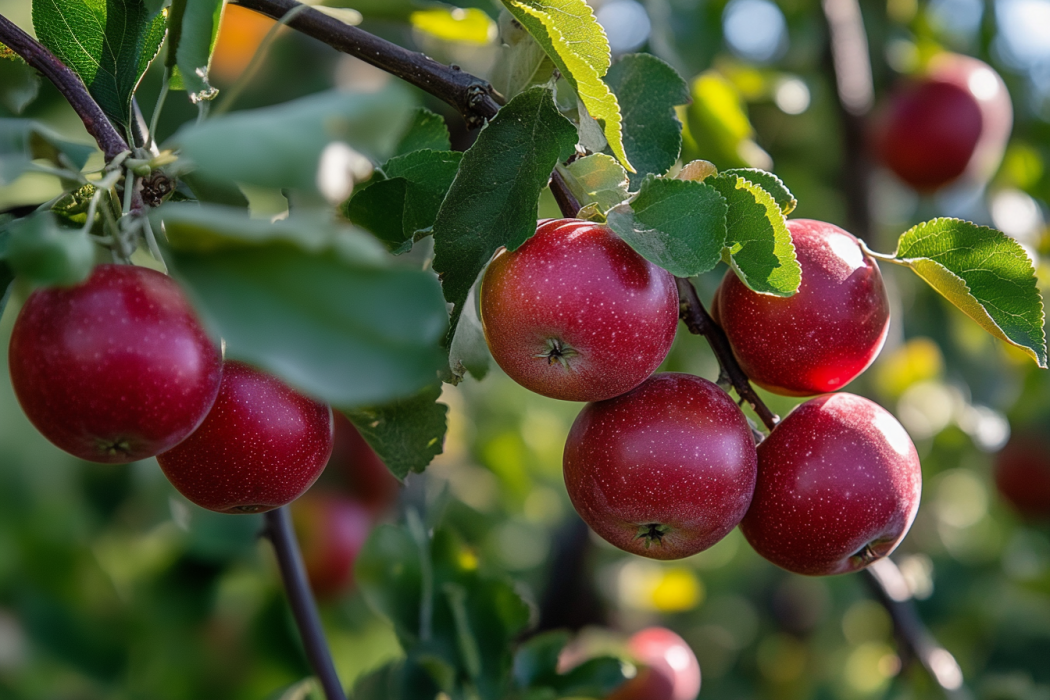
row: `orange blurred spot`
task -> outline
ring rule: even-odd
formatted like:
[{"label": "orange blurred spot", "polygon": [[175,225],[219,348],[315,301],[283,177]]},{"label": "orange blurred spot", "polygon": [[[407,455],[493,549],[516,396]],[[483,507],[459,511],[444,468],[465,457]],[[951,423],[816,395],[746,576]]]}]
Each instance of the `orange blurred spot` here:
[{"label": "orange blurred spot", "polygon": [[210,68],[210,75],[219,82],[231,82],[237,79],[248,65],[266,34],[275,23],[275,20],[237,5],[227,4],[223,13],[219,33]]}]

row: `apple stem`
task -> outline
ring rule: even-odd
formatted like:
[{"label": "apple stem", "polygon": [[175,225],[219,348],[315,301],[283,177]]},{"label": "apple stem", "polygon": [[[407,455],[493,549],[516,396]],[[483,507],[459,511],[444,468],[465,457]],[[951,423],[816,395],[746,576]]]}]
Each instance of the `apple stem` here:
[{"label": "apple stem", "polygon": [[779,421],[779,417],[768,408],[752,387],[748,378],[737,362],[725,333],[711,317],[700,300],[693,284],[686,278],[676,277],[680,301],[680,317],[692,334],[703,336],[709,343],[719,363],[721,369],[741,399],[747,402],[769,431],[773,429]]},{"label": "apple stem", "polygon": [[323,631],[315,600],[308,581],[300,550],[292,526],[290,517],[286,506],[265,512],[266,527],[263,534],[271,541],[278,561],[282,580],[308,660],[323,690],[326,700],[347,700],[338,676]]}]

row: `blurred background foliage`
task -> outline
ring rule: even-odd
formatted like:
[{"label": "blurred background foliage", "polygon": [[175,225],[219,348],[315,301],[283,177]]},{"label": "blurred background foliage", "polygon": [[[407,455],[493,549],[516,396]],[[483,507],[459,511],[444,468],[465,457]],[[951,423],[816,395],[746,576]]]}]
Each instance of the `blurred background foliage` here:
[{"label": "blurred background foliage", "polygon": [[[48,444],[25,420],[6,380],[0,383],[0,698],[301,698],[308,671],[257,516],[220,516],[192,506],[173,491],[152,460],[126,467],[76,461]],[[940,696],[920,670],[898,656],[889,619],[856,575],[816,580],[787,574],[756,556],[736,531],[709,551],[676,563],[632,558],[587,535],[569,504],[561,478],[561,446],[579,406],[534,396],[493,368],[486,379],[444,387],[450,426],[443,453],[423,475],[411,475],[399,501],[379,517],[390,521],[448,489],[447,521],[487,569],[511,576],[542,626],[582,628],[583,647],[607,650],[649,623],[670,626],[692,644],[704,672],[703,698],[912,698]],[[1047,522],[1023,518],[998,495],[992,471],[996,455],[1014,432],[1037,436],[1035,457],[1050,461],[1050,374],[990,337],[909,273],[883,268],[895,305],[890,337],[876,365],[849,387],[891,409],[910,432],[922,456],[925,486],[918,520],[895,557],[932,632],[958,659],[972,696],[1000,700],[1050,699],[1050,531]],[[686,128],[684,159],[703,157],[721,166],[773,168],[800,200],[795,215],[845,223],[846,205],[839,170],[843,156],[823,15],[817,0],[594,0],[615,54],[644,49],[662,57],[690,82],[693,103],[679,111]],[[864,0],[877,104],[895,82],[942,48],[975,55],[997,68],[1009,87],[1016,113],[1005,161],[990,184],[919,196],[885,172],[876,171],[871,193],[874,224],[868,244],[885,251],[909,225],[939,214],[995,225],[1024,244],[1036,260],[1050,260],[1050,0]],[[340,16],[385,37],[489,78],[500,51],[497,8],[484,0],[457,9],[420,0],[341,0]],[[233,108],[261,107],[332,87],[377,90],[392,77],[282,28]],[[401,654],[393,631],[352,588],[322,605],[327,633],[344,683]],[[91,140],[57,91],[15,63],[0,60],[0,116],[30,116],[75,141]],[[211,77],[222,92],[239,83],[272,21],[229,6],[220,34]],[[706,344],[683,329],[664,368],[716,378],[718,368]],[[57,180],[32,172],[0,188],[0,210],[44,201],[59,192]],[[171,97],[158,127],[162,140],[198,113],[188,101]],[[473,138],[446,106],[420,93],[415,99],[446,117],[458,149]],[[30,2],[0,0],[0,12],[28,30]],[[157,64],[145,77],[138,101],[152,106],[161,82]],[[0,323],[4,359],[8,335],[25,290],[17,290]],[[723,272],[718,270],[698,280],[702,298],[709,299]],[[346,490],[345,480],[327,473],[315,490]],[[767,394],[770,406],[783,416],[795,401]],[[268,214],[265,194],[248,192],[255,214]],[[1044,298],[1050,281],[1048,262],[1037,264]],[[550,196],[541,201],[540,217],[558,215]]]}]

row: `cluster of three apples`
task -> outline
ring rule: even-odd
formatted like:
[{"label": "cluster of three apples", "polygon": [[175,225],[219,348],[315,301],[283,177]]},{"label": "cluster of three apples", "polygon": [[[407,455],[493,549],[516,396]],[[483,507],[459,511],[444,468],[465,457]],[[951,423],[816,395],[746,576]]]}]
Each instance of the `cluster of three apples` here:
[{"label": "cluster of three apples", "polygon": [[[589,402],[578,416],[566,441],[563,464],[566,487],[575,508],[596,533],[625,551],[660,559],[687,557],[715,544],[738,525],[757,552],[785,569],[811,575],[853,572],[893,550],[906,533],[917,511],[921,482],[918,458],[910,438],[891,414],[869,400],[847,393],[825,394],[800,405],[757,446],[742,410],[720,387],[700,377],[677,373],[653,374],[668,354],[678,326],[679,300],[674,276],[641,257],[606,226],[579,220],[541,221],[535,236],[514,252],[498,252],[483,276],[480,314],[493,359],[518,383],[547,397]],[[714,315],[724,329],[740,365],[756,383],[776,393],[799,396],[835,391],[860,374],[876,357],[887,335],[888,303],[879,268],[850,233],[828,223],[796,219],[788,223],[802,272],[800,291],[789,299],[756,294],[728,271],[714,302]]]}]

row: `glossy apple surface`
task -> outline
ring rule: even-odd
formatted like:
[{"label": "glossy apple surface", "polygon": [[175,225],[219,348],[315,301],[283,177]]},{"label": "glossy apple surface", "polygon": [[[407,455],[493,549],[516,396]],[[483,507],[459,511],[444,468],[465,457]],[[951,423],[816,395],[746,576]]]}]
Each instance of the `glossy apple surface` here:
[{"label": "glossy apple surface", "polygon": [[1000,162],[1012,128],[1012,107],[1005,83],[992,68],[978,59],[957,54],[945,53],[933,58],[926,74],[901,84],[875,122],[874,145],[878,158],[902,180],[917,190],[928,193],[965,176],[974,182],[983,183],[992,175]]},{"label": "glossy apple surface", "polygon": [[855,236],[830,223],[796,218],[787,222],[802,273],[800,289],[791,298],[758,294],[747,288],[731,269],[726,273],[712,305],[714,318],[724,329],[739,363],[752,381],[777,395],[806,396],[837,390],[850,382],[872,363],[883,346],[889,326],[889,303],[878,264],[863,252]]},{"label": "glossy apple surface", "polygon": [[701,670],[694,652],[680,636],[662,626],[644,629],[632,636],[628,644],[628,652],[642,665],[637,676],[620,686],[607,700],[695,700],[701,688]]},{"label": "glossy apple surface", "polygon": [[995,458],[995,479],[998,491],[1014,508],[1027,517],[1035,519],[1050,519],[1050,438],[1034,432],[1023,432],[1013,436]]},{"label": "glossy apple surface", "polygon": [[743,534],[761,556],[789,571],[810,576],[853,572],[892,552],[908,532],[918,509],[921,489],[920,461],[910,438],[898,421],[888,412],[870,400],[846,392],[816,397],[795,408],[758,447],[758,478],[752,503],[740,526]]},{"label": "glossy apple surface", "polygon": [[673,275],[642,258],[606,226],[580,220],[564,219],[541,222],[535,235],[514,252],[500,251],[485,271],[481,288],[481,317],[488,345],[496,362],[518,383],[535,392],[553,398],[577,401],[594,401],[612,398],[632,389],[650,376],[665,358],[674,339],[678,317],[678,297]]},{"label": "glossy apple surface", "polygon": [[738,524],[749,506],[755,483],[757,458],[753,436],[744,415],[729,396],[710,381],[686,374],[660,373],[625,395],[585,406],[571,428],[564,451],[563,468],[566,486],[574,507],[593,530],[609,542],[629,552],[657,559],[675,559],[689,556],[714,545]]},{"label": "glossy apple surface", "polygon": [[352,423],[342,413],[334,412],[334,446],[325,478],[329,475],[345,489],[352,499],[368,508],[374,515],[378,515],[392,506],[399,496],[401,485]]},{"label": "glossy apple surface", "polygon": [[214,406],[197,431],[173,449],[156,457],[162,470],[178,491],[197,505],[217,512],[240,513],[262,512],[287,504],[303,493],[319,476],[330,456],[333,442],[333,419],[331,408],[298,393],[276,378],[239,362],[226,361],[221,386]]},{"label": "glossy apple surface", "polygon": [[371,512],[365,505],[353,499],[330,493],[317,493],[315,489],[305,494],[291,505],[291,511],[309,581],[314,594],[320,599],[331,599],[348,590],[353,584],[353,567],[357,556],[368,537],[372,524]]},{"label": "glossy apple surface", "polygon": [[87,280],[73,287],[41,289],[30,295],[16,320],[10,342],[9,365],[13,387],[26,416],[40,432],[59,448],[93,462],[122,463],[145,459],[176,446],[199,426],[215,401],[221,378],[222,362],[219,347],[209,339],[176,281],[154,270],[126,265],[98,265]]}]

